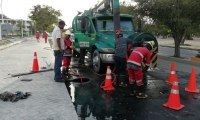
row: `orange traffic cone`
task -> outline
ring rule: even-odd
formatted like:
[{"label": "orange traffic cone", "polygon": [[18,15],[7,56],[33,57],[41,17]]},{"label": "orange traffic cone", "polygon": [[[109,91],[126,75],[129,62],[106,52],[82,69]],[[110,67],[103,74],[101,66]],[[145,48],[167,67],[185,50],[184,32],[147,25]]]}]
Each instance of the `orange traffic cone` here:
[{"label": "orange traffic cone", "polygon": [[105,90],[115,90],[115,89],[112,85],[112,80],[111,73],[110,66],[107,66],[107,70],[105,82],[104,86],[101,86],[101,88],[103,88]]},{"label": "orange traffic cone", "polygon": [[30,71],[34,72],[38,72],[39,71],[39,67],[37,58],[37,54],[38,53],[34,52],[34,56],[32,70]]},{"label": "orange traffic cone", "polygon": [[173,82],[173,83],[169,97],[168,102],[162,105],[165,107],[168,107],[175,110],[179,110],[183,108],[185,106],[181,104],[180,103],[180,98],[179,91],[178,82]]},{"label": "orange traffic cone", "polygon": [[199,91],[196,87],[196,72],[195,68],[192,68],[192,71],[190,77],[189,83],[187,88],[185,88],[185,91],[190,92],[199,93]]},{"label": "orange traffic cone", "polygon": [[174,62],[172,62],[170,72],[170,76],[169,74],[168,80],[165,81],[170,84],[171,84],[175,81],[178,81],[178,79],[175,73],[175,66]]}]

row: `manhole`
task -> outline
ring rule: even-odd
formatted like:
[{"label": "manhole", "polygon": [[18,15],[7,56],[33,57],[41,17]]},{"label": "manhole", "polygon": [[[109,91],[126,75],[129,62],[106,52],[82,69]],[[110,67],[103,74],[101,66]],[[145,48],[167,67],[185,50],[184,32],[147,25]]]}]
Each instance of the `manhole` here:
[{"label": "manhole", "polygon": [[91,82],[91,80],[87,78],[81,78],[83,79],[77,78],[73,79],[70,81],[73,82],[75,84],[87,84]]},{"label": "manhole", "polygon": [[73,79],[72,82],[81,83],[82,82],[86,83],[84,82],[89,82],[91,80],[87,78],[81,78],[83,79],[77,78],[75,79]]}]

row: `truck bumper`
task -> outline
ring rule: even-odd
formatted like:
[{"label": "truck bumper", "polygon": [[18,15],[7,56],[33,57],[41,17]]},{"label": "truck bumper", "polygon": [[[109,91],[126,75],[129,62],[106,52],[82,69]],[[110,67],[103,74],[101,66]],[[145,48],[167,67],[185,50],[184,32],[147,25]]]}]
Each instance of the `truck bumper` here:
[{"label": "truck bumper", "polygon": [[114,63],[114,59],[113,58],[114,54],[100,54],[100,57],[103,63]]}]

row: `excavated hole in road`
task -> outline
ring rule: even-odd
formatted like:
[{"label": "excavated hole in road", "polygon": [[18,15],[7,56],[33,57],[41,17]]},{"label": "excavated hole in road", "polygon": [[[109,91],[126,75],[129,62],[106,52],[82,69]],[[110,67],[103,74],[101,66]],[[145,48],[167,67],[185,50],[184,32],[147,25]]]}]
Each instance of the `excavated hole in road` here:
[{"label": "excavated hole in road", "polygon": [[72,82],[77,83],[87,83],[91,82],[91,80],[87,78],[81,78],[83,79],[77,78],[75,79],[73,79]]}]

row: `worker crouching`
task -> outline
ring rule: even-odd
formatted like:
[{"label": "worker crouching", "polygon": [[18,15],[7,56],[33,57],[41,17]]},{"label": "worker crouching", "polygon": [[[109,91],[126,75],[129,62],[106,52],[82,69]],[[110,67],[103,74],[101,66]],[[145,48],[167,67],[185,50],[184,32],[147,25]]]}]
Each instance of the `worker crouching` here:
[{"label": "worker crouching", "polygon": [[62,72],[62,74],[68,77],[69,77],[70,73],[69,75],[69,66],[71,61],[72,53],[72,49],[74,49],[74,45],[73,47],[72,43],[70,39],[71,33],[68,29],[65,33],[65,37],[64,42],[65,48],[63,56],[63,62],[62,69],[63,67]]},{"label": "worker crouching", "polygon": [[[148,95],[144,93],[143,76],[143,69],[149,70],[148,69],[150,65],[151,52],[149,51],[153,50],[154,42],[155,41],[151,41],[151,42],[144,43],[144,47],[138,47],[133,50],[129,58],[128,59],[127,64],[127,68],[129,76],[129,82],[131,89],[131,94],[129,95],[133,95],[135,94],[134,87],[134,83],[138,84],[137,85],[136,96],[138,98],[147,98],[148,96]],[[145,58],[146,60],[146,64],[145,68],[142,69],[142,62]]]}]

